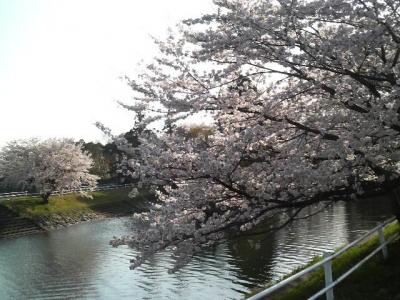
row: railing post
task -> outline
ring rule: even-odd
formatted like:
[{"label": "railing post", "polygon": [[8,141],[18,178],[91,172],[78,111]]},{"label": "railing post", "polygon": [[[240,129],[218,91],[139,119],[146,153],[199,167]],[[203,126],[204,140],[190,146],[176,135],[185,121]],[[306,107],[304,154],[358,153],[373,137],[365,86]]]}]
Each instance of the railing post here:
[{"label": "railing post", "polygon": [[[326,287],[333,283],[332,268],[332,260],[327,260],[323,265],[325,277],[325,285]],[[333,288],[326,291],[326,300],[334,300]],[[331,254],[332,253],[324,252],[323,257],[325,258],[330,256]]]},{"label": "railing post", "polygon": [[[378,231],[379,240],[381,245],[382,245],[386,242],[385,239],[383,231],[383,226],[380,222],[377,232]],[[382,248],[382,252],[384,259],[387,259],[388,257],[388,252],[387,245],[384,245]]]}]

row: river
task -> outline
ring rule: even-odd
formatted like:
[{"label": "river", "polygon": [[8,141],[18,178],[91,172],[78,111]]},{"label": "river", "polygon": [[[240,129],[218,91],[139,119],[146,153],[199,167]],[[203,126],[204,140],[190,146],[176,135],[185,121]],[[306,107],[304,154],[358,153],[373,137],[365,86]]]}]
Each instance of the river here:
[{"label": "river", "polygon": [[8,240],[0,240],[0,299],[175,299],[240,299],[252,288],[265,282],[277,279],[325,251],[331,251],[355,239],[382,220],[390,216],[390,210],[384,197],[365,200],[360,203],[349,203],[339,202],[309,219],[296,221],[291,225],[267,237],[245,238],[225,241],[213,249],[206,250],[200,253],[186,266],[176,273],[168,274],[174,260],[168,252],[160,253],[136,270],[129,270],[129,260],[135,256],[137,252],[127,247],[113,248],[107,244],[112,237],[129,233],[130,223],[128,218],[112,219],[80,224],[56,231]]}]

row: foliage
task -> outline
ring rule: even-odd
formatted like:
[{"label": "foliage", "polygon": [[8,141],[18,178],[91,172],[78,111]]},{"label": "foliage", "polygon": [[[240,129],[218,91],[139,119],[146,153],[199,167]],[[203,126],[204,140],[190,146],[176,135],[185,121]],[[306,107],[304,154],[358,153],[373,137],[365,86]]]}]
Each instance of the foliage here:
[{"label": "foliage", "polygon": [[213,135],[215,130],[210,126],[202,125],[191,125],[187,126],[183,126],[176,128],[175,134],[184,136],[187,139],[196,139],[196,138],[205,140],[207,142],[209,138],[209,136]]},{"label": "foliage", "polygon": [[50,139],[43,141],[35,140],[15,141],[8,144],[0,151],[0,175],[3,179],[1,184],[18,189],[34,189],[40,194],[46,203],[50,195],[56,191],[61,192],[64,190],[79,189],[83,186],[90,188],[95,186],[98,177],[89,173],[93,163],[87,152],[82,151],[82,144],[75,144],[72,140],[66,139]]},{"label": "foliage", "polygon": [[106,155],[109,154],[105,152],[105,148],[102,144],[98,143],[89,142],[84,144],[84,141],[81,141],[84,150],[91,154],[90,155],[93,161],[93,165],[90,171],[91,173],[100,177],[100,179],[105,180],[109,179],[111,176],[111,171],[113,162],[112,155]]},{"label": "foliage", "polygon": [[[129,109],[142,112],[147,109],[140,123],[147,128],[152,122],[164,120],[167,133],[142,139],[140,145],[125,149],[140,152],[140,161],[127,157],[127,162],[134,171],[129,173],[142,183],[157,187],[162,205],[136,217],[150,227],[127,238],[114,240],[114,245],[127,244],[142,250],[142,255],[132,262],[132,268],[139,266],[144,259],[166,248],[174,249],[178,267],[184,264],[196,251],[221,239],[228,232],[238,233],[251,229],[262,220],[278,214],[286,216],[286,220],[276,226],[278,228],[295,219],[303,208],[311,205],[319,209],[321,204],[393,189],[399,183],[400,43],[400,20],[398,0],[279,0],[275,1],[215,0],[218,12],[185,21],[164,41],[157,41],[161,54],[137,78],[128,80],[137,101]],[[206,139],[187,139],[171,130],[170,126],[188,115],[211,112],[218,130]]]},{"label": "foliage", "polygon": [[[153,121],[153,118],[146,118],[145,107],[146,106],[140,105],[129,106],[121,102],[119,104],[126,109],[133,111],[135,113],[134,124],[131,130],[125,133],[115,136],[113,135],[111,130],[103,124],[99,122],[95,124],[104,134],[110,138],[111,142],[107,143],[103,148],[103,156],[107,157],[110,162],[110,170],[111,178],[118,182],[131,183],[137,183],[140,179],[135,169],[137,164],[138,164],[142,161],[140,152],[137,148],[142,144],[141,140],[145,138],[154,137],[155,135],[153,131],[146,128],[146,126]],[[142,192],[146,193],[149,191],[148,187],[140,186]],[[147,192],[143,190],[147,188]],[[151,198],[155,198],[153,194]]]}]

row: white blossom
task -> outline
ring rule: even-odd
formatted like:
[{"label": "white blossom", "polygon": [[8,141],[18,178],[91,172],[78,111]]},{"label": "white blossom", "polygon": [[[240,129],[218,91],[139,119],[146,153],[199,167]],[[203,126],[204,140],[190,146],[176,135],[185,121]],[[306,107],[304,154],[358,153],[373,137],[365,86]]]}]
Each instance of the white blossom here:
[{"label": "white blossom", "polygon": [[205,140],[200,138],[188,139],[171,130],[146,139],[136,149],[142,154],[136,177],[148,185],[157,187],[162,208],[143,214],[153,226],[151,230],[140,230],[131,237],[113,240],[114,245],[125,243],[142,250],[142,256],[133,262],[133,268],[154,253],[170,247],[182,256],[190,257],[202,245],[212,245],[226,234],[249,230],[262,220],[279,214],[282,225],[288,220],[294,219],[302,208],[319,203],[353,198],[373,192],[391,189],[399,183],[398,150],[400,146],[400,85],[400,18],[394,0],[301,0],[297,1],[233,0],[214,0],[218,13],[187,20],[165,41],[157,41],[161,55],[138,77],[129,81],[136,103],[131,107],[150,108],[149,114],[157,108],[157,121],[164,120],[169,127],[184,117],[199,113],[209,112],[215,120],[215,132]]},{"label": "white blossom", "polygon": [[89,190],[95,186],[98,177],[89,173],[89,171],[93,164],[93,162],[88,153],[82,150],[82,146],[69,139],[50,139],[42,141],[33,139],[31,140],[15,141],[10,143],[3,147],[0,153],[0,172],[1,184],[9,188],[20,189],[29,189],[37,191],[47,201],[49,196],[55,192],[61,193],[64,191],[80,189],[84,187]]}]

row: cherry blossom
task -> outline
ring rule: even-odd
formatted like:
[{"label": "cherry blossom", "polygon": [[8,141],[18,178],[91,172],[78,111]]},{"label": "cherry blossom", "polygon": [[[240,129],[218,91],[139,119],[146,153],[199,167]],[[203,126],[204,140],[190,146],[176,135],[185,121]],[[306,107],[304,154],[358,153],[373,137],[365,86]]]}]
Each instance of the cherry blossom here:
[{"label": "cherry blossom", "polygon": [[2,178],[1,184],[4,186],[19,189],[32,189],[37,191],[41,196],[46,204],[50,195],[55,192],[62,193],[63,191],[80,189],[84,187],[88,189],[95,187],[98,177],[89,173],[89,171],[93,164],[93,162],[88,153],[82,150],[82,146],[69,139],[50,139],[42,141],[33,139],[31,140],[26,140],[10,142],[0,151],[0,178]]},{"label": "cherry blossom", "polygon": [[161,53],[138,77],[128,79],[134,94],[135,104],[126,108],[133,110],[147,108],[147,116],[142,119],[144,126],[150,126],[155,121],[175,124],[188,116],[203,113],[211,114],[215,121],[213,134],[207,138],[186,138],[174,130],[142,138],[135,150],[140,152],[140,162],[132,158],[130,164],[141,183],[155,188],[161,205],[135,217],[149,227],[112,241],[113,245],[127,244],[142,251],[142,255],[132,262],[132,269],[138,266],[150,255],[165,249],[173,249],[178,268],[202,247],[211,245],[228,234],[242,234],[254,228],[259,222],[279,216],[281,221],[272,227],[279,228],[297,217],[303,208],[314,205],[317,210],[335,201],[357,198],[394,189],[399,184],[400,125],[399,121],[400,105],[400,2],[391,0],[281,0],[273,1],[215,0],[216,13],[185,21],[164,41],[156,41]]}]

